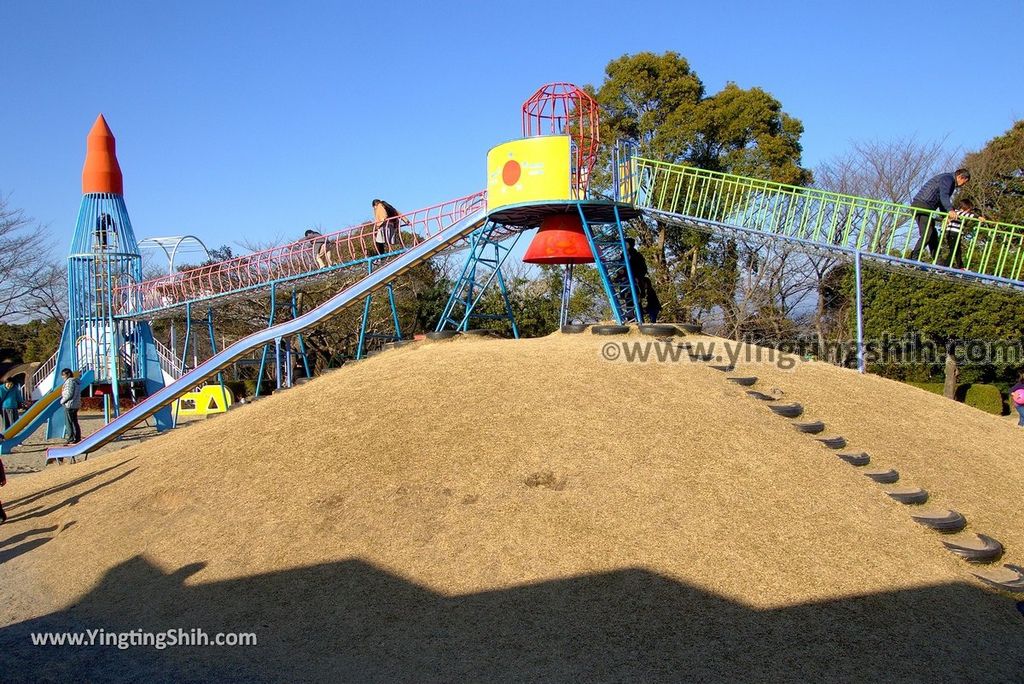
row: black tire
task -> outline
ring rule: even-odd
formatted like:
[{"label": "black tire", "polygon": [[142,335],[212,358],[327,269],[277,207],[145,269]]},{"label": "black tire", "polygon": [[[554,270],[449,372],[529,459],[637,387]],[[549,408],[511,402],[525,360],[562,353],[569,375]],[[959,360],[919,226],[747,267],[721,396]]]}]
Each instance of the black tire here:
[{"label": "black tire", "polygon": [[981,564],[991,563],[1001,558],[1004,552],[1004,547],[999,541],[986,535],[979,533],[975,535],[977,541],[971,540],[967,542],[955,541],[942,541],[943,545],[953,553],[972,563]]},{"label": "black tire", "polygon": [[841,449],[847,447],[847,441],[842,436],[835,436],[837,437],[819,438],[815,438],[825,446],[831,449]]},{"label": "black tire", "polygon": [[727,365],[711,365],[710,368],[723,372],[731,372],[735,370],[735,366],[731,364]]},{"label": "black tire", "polygon": [[640,324],[638,327],[641,334],[659,337],[669,337],[678,335],[680,331],[676,326],[667,324]]},{"label": "black tire", "polygon": [[900,489],[886,491],[887,496],[900,503],[908,505],[920,505],[926,503],[929,498],[929,494],[926,490],[915,487],[908,487]]},{"label": "black tire", "polygon": [[865,452],[861,452],[859,453],[839,453],[838,457],[851,465],[859,467],[868,465],[870,462],[870,456]]},{"label": "black tire", "polygon": [[757,391],[749,390],[745,393],[752,398],[760,400],[760,401],[773,402],[777,400],[776,397]]},{"label": "black tire", "polygon": [[458,336],[460,332],[453,330],[442,330],[438,331],[426,332],[426,339],[431,340],[445,340],[454,338]]},{"label": "black tire", "polygon": [[695,355],[691,354],[689,357],[691,361],[709,362],[710,361],[716,360],[714,354],[709,354]]},{"label": "black tire", "polygon": [[952,534],[963,530],[967,523],[965,516],[954,510],[948,510],[944,511],[930,511],[918,513],[911,513],[911,517],[918,523],[944,534]]},{"label": "black tire", "polygon": [[414,340],[397,340],[390,344],[392,344],[394,348],[398,348],[412,344]]},{"label": "black tire", "polygon": [[866,471],[863,474],[870,479],[879,484],[892,484],[899,481],[899,473],[894,469],[879,470]]},{"label": "black tire", "polygon": [[997,578],[977,573],[973,573],[977,578],[994,587],[1011,592],[1024,593],[1024,568],[1011,564],[1003,564],[1003,575],[1012,573],[1017,576],[1005,579],[1001,578]]},{"label": "black tire", "polygon": [[577,334],[585,332],[588,328],[590,324],[568,324],[561,326],[560,331],[564,334]]},{"label": "black tire", "polygon": [[687,333],[694,334],[698,334],[702,332],[702,325],[697,323],[682,323],[678,326]]},{"label": "black tire", "polygon": [[793,427],[799,432],[806,434],[819,434],[825,430],[825,424],[820,421],[812,421],[814,422],[798,423],[793,423]]},{"label": "black tire", "polygon": [[752,376],[748,377],[732,376],[734,377],[727,377],[727,380],[741,386],[748,387],[753,386],[757,381],[757,377]]},{"label": "black tire", "polygon": [[593,335],[616,335],[627,334],[630,330],[629,326],[615,325],[594,325],[590,327]]},{"label": "black tire", "polygon": [[787,418],[795,418],[801,416],[804,410],[801,404],[797,403],[791,404],[773,404],[768,407],[777,415]]}]

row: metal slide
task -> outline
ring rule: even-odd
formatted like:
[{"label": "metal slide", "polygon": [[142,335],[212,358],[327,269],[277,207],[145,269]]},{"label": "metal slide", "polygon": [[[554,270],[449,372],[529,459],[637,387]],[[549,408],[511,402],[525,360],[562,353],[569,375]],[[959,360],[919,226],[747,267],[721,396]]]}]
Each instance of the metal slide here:
[{"label": "metal slide", "polygon": [[[15,423],[11,428],[3,433],[3,439],[0,443],[0,454],[10,454],[13,448],[21,444],[51,417],[60,407],[59,401],[64,383],[58,383],[56,387],[34,403]],[[92,370],[86,370],[79,376],[82,387],[87,386],[93,382],[94,375]]]},{"label": "metal slide", "polygon": [[365,296],[383,287],[400,275],[456,243],[482,225],[486,218],[485,210],[481,209],[444,228],[378,269],[318,307],[297,318],[254,333],[232,344],[168,386],[155,393],[76,445],[49,449],[47,457],[61,459],[79,456],[98,449],[217,373],[251,350],[280,338],[298,334],[333,317],[351,305],[360,303]]}]

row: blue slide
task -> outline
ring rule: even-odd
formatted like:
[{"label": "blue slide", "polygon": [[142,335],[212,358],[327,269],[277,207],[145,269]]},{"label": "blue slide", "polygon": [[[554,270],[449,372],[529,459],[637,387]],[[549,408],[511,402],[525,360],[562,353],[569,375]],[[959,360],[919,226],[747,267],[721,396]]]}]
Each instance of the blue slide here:
[{"label": "blue slide", "polygon": [[399,276],[454,244],[485,223],[486,211],[482,209],[452,224],[379,268],[318,307],[294,319],[254,333],[232,344],[171,384],[157,391],[145,400],[75,445],[48,449],[48,457],[60,459],[75,457],[96,450],[213,376],[250,351],[281,338],[298,334],[331,318],[352,305],[361,302],[364,297],[382,288]]},{"label": "blue slide", "polygon": [[[63,385],[59,381],[55,388],[36,401],[15,423],[11,428],[3,433],[3,439],[0,443],[0,454],[10,454],[13,448],[21,444],[53,415],[61,407],[59,402]],[[93,382],[94,374],[92,370],[86,370],[79,376],[82,387],[87,386]]]}]

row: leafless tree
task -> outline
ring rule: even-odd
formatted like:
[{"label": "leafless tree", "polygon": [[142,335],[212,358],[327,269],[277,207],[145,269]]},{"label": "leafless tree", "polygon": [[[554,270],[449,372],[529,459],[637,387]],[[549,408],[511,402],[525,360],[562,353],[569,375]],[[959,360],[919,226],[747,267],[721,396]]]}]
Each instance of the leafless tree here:
[{"label": "leafless tree", "polygon": [[[29,219],[22,210],[11,206],[7,197],[0,195],[0,320],[7,321],[31,318],[37,315],[49,315],[53,309],[62,310],[63,295],[59,294],[59,282],[58,265],[51,256],[45,228]],[[51,294],[55,300],[50,302]]]}]

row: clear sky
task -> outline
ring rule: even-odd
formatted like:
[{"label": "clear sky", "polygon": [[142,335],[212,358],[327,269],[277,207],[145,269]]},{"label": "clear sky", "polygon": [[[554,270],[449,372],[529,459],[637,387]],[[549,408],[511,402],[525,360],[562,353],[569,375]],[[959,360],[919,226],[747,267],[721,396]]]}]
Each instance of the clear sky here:
[{"label": "clear sky", "polygon": [[86,135],[98,113],[103,112],[116,136],[128,207],[138,237],[194,233],[211,244],[292,240],[313,224],[330,231],[370,217],[370,199],[381,196],[405,211],[476,191],[484,186],[486,149],[520,134],[519,107],[537,87],[552,80],[599,84],[607,61],[627,53],[674,50],[684,55],[712,93],[728,81],[765,88],[805,124],[804,164],[811,166],[847,149],[850,139],[885,139],[912,134],[926,141],[948,136],[950,147],[974,150],[1024,116],[1024,51],[1020,47],[1024,1],[957,3],[944,0],[839,3],[784,0],[769,2],[420,2],[115,2],[0,0],[0,131],[0,193],[53,230],[58,250],[66,249],[78,208]]}]

